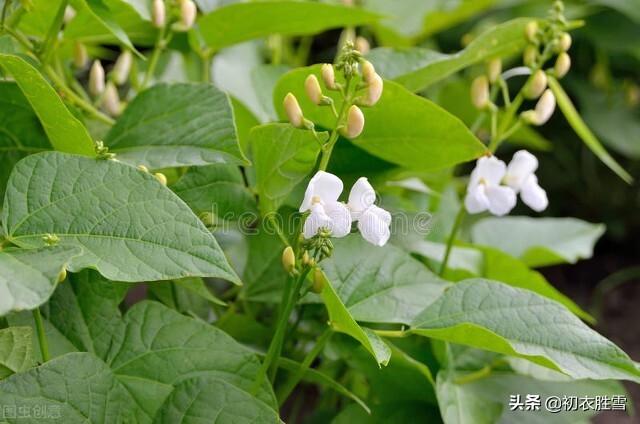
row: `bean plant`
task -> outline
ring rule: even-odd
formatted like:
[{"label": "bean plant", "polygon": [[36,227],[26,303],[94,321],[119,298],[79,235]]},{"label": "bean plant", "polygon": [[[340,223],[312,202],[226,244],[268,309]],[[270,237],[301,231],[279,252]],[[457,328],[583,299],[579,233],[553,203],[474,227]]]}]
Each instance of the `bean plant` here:
[{"label": "bean plant", "polygon": [[[536,268],[589,258],[605,226],[549,213],[550,199],[538,176],[537,144],[549,119],[566,120],[594,156],[628,184],[632,179],[586,125],[565,90],[565,77],[571,73],[572,32],[585,23],[569,18],[562,1],[540,2],[548,11],[478,26],[470,25],[492,2],[453,1],[444,11],[427,14],[425,2],[135,0],[0,0],[0,194],[3,198],[0,222],[0,422],[119,423],[404,423],[585,422],[596,408],[544,409],[548,398],[601,396],[626,409],[622,380],[640,382],[640,367],[625,352],[593,329],[594,317],[551,285]],[[460,50],[448,53],[435,52],[431,34],[458,25],[467,25]]]}]

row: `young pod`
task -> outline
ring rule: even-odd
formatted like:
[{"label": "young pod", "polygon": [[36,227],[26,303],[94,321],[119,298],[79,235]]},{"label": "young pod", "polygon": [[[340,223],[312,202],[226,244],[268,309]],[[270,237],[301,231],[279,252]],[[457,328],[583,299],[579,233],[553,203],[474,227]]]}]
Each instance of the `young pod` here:
[{"label": "young pod", "polygon": [[304,84],[306,93],[309,98],[314,104],[319,105],[322,103],[323,94],[318,80],[316,76],[310,73],[306,79]]},{"label": "young pod", "polygon": [[498,80],[502,71],[502,63],[500,58],[495,58],[490,60],[487,64],[487,69],[486,69],[489,82],[493,84]]},{"label": "young pod", "polygon": [[285,271],[290,274],[294,271],[295,267],[295,255],[293,250],[291,246],[287,246],[283,251],[282,256],[282,264]]},{"label": "young pod", "polygon": [[166,21],[166,9],[165,5],[164,0],[153,0],[152,7],[152,23],[154,27],[159,28],[164,28]]},{"label": "young pod", "polygon": [[285,97],[283,102],[284,108],[290,123],[295,127],[300,128],[304,127],[304,117],[302,111],[296,98],[290,91]]},{"label": "young pod", "polygon": [[88,86],[90,93],[95,96],[101,95],[105,88],[105,73],[100,60],[95,60],[90,70]]},{"label": "young pod", "polygon": [[192,0],[182,0],[180,10],[180,19],[183,29],[187,30],[191,28],[194,24],[197,13],[197,8],[195,4]]},{"label": "young pod", "polygon": [[86,47],[81,42],[76,42],[74,45],[74,55],[73,59],[74,65],[77,69],[84,68],[87,64],[89,59]]},{"label": "young pod", "polygon": [[486,108],[489,104],[490,100],[489,85],[487,77],[484,74],[475,78],[472,83],[471,88],[471,99],[472,103],[477,109],[482,110]]},{"label": "young pod", "polygon": [[342,129],[342,134],[346,137],[351,139],[359,136],[362,132],[364,127],[365,121],[364,115],[359,107],[353,104],[348,110],[347,121],[346,127]]},{"label": "young pod", "polygon": [[116,84],[120,85],[124,84],[127,80],[129,75],[132,64],[133,58],[131,51],[125,49],[119,56],[114,66],[113,71],[113,78]]},{"label": "young pod", "polygon": [[555,74],[557,78],[563,78],[567,74],[570,69],[571,65],[571,59],[569,55],[565,52],[559,54],[556,60],[554,67]]},{"label": "young pod", "polygon": [[109,81],[106,85],[102,99],[102,105],[105,111],[110,115],[114,117],[119,116],[121,112],[121,107],[119,95],[116,86],[113,82]]},{"label": "young pod", "polygon": [[543,92],[547,86],[547,76],[544,70],[540,69],[536,71],[524,90],[524,94],[526,98],[533,99],[538,98]]},{"label": "young pod", "polygon": [[332,90],[336,89],[335,76],[333,65],[329,64],[323,64],[321,68],[321,75],[326,88]]}]

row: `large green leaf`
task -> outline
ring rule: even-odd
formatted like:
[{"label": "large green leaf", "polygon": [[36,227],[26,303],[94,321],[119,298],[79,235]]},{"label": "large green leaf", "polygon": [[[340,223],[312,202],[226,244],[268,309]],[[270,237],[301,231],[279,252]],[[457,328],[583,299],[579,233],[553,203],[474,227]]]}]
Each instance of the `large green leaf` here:
[{"label": "large green leaf", "polygon": [[351,315],[333,287],[330,281],[325,278],[325,283],[320,294],[327,309],[329,316],[329,323],[334,330],[348,335],[359,341],[375,359],[379,365],[385,365],[389,362],[391,355],[391,350],[387,344],[373,331],[367,328],[360,326]]},{"label": "large green leaf", "polygon": [[[369,153],[396,164],[406,167],[423,171],[447,167],[477,158],[486,152],[486,148],[459,119],[425,98],[415,95],[396,83],[385,80],[383,94],[380,100],[373,108],[363,108],[365,123],[364,132],[351,142]],[[309,100],[304,92],[304,80],[310,74],[316,74],[320,79],[320,66],[295,69],[287,74],[278,82],[274,91],[274,103],[280,117],[285,117],[282,101],[287,92],[294,92],[306,117],[325,128],[332,128],[335,124],[335,116],[325,107],[318,107]],[[341,101],[335,92],[326,92],[339,106]]]},{"label": "large green leaf", "polygon": [[328,29],[346,26],[355,26],[375,22],[379,17],[378,15],[361,9],[329,4],[294,1],[270,1],[268,2],[254,2],[233,4],[222,7],[204,16],[198,20],[198,26],[205,42],[214,49],[220,49],[240,42],[262,37],[272,34],[293,35],[304,35],[317,33]]},{"label": "large green leaf", "polygon": [[462,384],[457,384],[455,380],[456,372],[443,370],[438,373],[436,387],[437,398],[443,421],[446,424],[491,424],[496,423],[502,411],[501,404],[491,403],[479,397]]},{"label": "large green leaf", "polygon": [[37,249],[22,249],[8,248],[0,251],[0,317],[10,312],[34,309],[47,301],[54,291],[60,274],[73,257],[82,253],[79,248],[68,246],[58,246],[54,247],[44,247]]},{"label": "large green leaf", "polygon": [[106,143],[119,159],[136,165],[143,164],[151,168],[160,168],[180,166],[199,165],[222,162],[247,163],[238,143],[231,105],[228,96],[209,84],[160,84],[142,92],[133,100],[106,136]]},{"label": "large green leaf", "polygon": [[376,67],[377,71],[385,78],[394,80],[412,91],[420,91],[458,71],[479,62],[496,57],[503,57],[518,53],[526,46],[526,40],[524,36],[524,28],[531,18],[518,18],[493,27],[481,34],[462,50],[454,54],[445,54],[422,48],[395,49],[391,48],[378,48],[371,51],[367,57]]},{"label": "large green leaf", "polygon": [[32,346],[33,330],[29,327],[11,327],[0,330],[0,381],[12,374],[24,371],[34,365]]},{"label": "large green leaf", "polygon": [[392,323],[404,323],[411,322],[419,312],[439,297],[450,284],[439,278],[418,261],[399,248],[392,245],[387,245],[381,248],[368,244],[358,233],[341,239],[333,240],[337,254],[331,258],[322,262],[322,267],[335,288],[336,293],[355,320],[367,322]]},{"label": "large green leaf", "polygon": [[411,332],[438,339],[505,354],[523,357],[541,365],[563,372],[573,378],[610,379],[625,379],[640,382],[640,369],[620,348],[588,327],[561,305],[532,292],[488,280],[476,279],[463,281],[452,286],[435,302],[426,308],[413,322]]},{"label": "large green leaf", "polygon": [[[257,184],[257,189],[260,199],[260,211],[264,214],[277,211],[291,191],[306,177],[310,174],[314,167],[320,150],[319,142],[315,138],[312,132],[308,130],[297,129],[288,124],[269,124],[256,127],[250,132],[250,148],[256,172]],[[319,139],[326,142],[328,135],[320,132]]]},{"label": "large green leaf", "polygon": [[482,219],[473,226],[471,232],[472,241],[476,244],[494,247],[522,260],[526,264],[532,267],[543,266],[567,262],[574,263],[581,259],[589,259],[593,253],[593,247],[605,230],[604,225],[590,223],[573,218],[536,218],[512,216],[497,218],[493,217]]},{"label": "large green leaf", "polygon": [[24,156],[51,148],[43,128],[32,108],[16,83],[0,82],[0,196],[4,195],[6,184],[13,166]]},{"label": "large green leaf", "polygon": [[548,80],[549,86],[555,95],[558,106],[573,129],[576,133],[593,153],[608,167],[627,183],[632,183],[633,179],[629,173],[621,167],[619,163],[611,156],[585,123],[561,85],[555,78],[551,77]]},{"label": "large green leaf", "polygon": [[236,165],[216,164],[207,166],[191,168],[171,187],[175,193],[187,203],[196,213],[209,212],[224,220],[238,220],[244,213],[249,214],[257,211],[256,201],[252,193],[245,185],[242,173]]},{"label": "large green leaf", "polygon": [[53,147],[57,150],[69,153],[76,153],[90,156],[94,155],[94,148],[93,141],[84,125],[71,114],[55,91],[36,69],[20,57],[10,55],[0,54],[0,68],[11,74],[29,102],[39,119]]},{"label": "large green leaf", "polygon": [[219,277],[238,283],[239,279],[228,263],[215,239],[202,223],[178,197],[149,174],[116,161],[94,159],[54,152],[46,152],[27,157],[17,164],[8,183],[2,218],[9,240],[22,247],[36,247],[44,245],[49,234],[59,238],[60,245],[82,247],[82,254],[71,259],[70,269],[95,268],[108,279],[126,281],[148,281],[173,279],[191,276]]}]

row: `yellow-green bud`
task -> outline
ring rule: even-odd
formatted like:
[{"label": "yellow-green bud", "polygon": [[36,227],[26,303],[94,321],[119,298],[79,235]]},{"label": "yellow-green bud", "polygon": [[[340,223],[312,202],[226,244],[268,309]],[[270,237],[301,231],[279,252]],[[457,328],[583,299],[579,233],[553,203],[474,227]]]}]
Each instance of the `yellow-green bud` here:
[{"label": "yellow-green bud", "polygon": [[310,257],[307,250],[305,250],[302,257],[302,264],[306,266],[307,265],[309,264],[310,258]]},{"label": "yellow-green bud", "polygon": [[346,128],[341,131],[344,136],[351,139],[358,137],[362,132],[364,127],[365,121],[364,115],[359,107],[353,104],[348,111]]},{"label": "yellow-green bud", "polygon": [[312,290],[313,292],[318,294],[322,292],[326,283],[326,279],[321,269],[317,267],[314,271],[314,277],[312,286]]},{"label": "yellow-green bud", "polygon": [[569,55],[565,52],[559,54],[556,60],[554,68],[556,77],[559,78],[563,78],[568,72],[571,66],[571,60]]},{"label": "yellow-green bud", "polygon": [[361,54],[366,55],[370,50],[370,45],[369,41],[365,38],[361,36],[357,36],[354,43],[355,49],[359,51]]},{"label": "yellow-green bud", "polygon": [[60,272],[57,279],[57,283],[61,283],[65,281],[67,276],[67,272],[66,268],[63,268]]},{"label": "yellow-green bud", "polygon": [[157,28],[161,28],[165,26],[166,20],[166,10],[164,0],[153,0],[152,7],[152,22],[153,26]]},{"label": "yellow-green bud", "polygon": [[361,62],[361,66],[363,79],[366,83],[370,83],[377,75],[377,74],[373,65],[369,61],[365,60]]},{"label": "yellow-green bud", "polygon": [[294,271],[295,267],[295,255],[293,250],[291,246],[287,246],[283,251],[282,256],[282,264],[285,271],[290,274]]},{"label": "yellow-green bud", "polygon": [[195,4],[192,0],[181,0],[180,11],[180,17],[182,28],[186,30],[190,29],[193,25],[195,21],[197,14],[197,8]]},{"label": "yellow-green bud", "polygon": [[367,89],[366,95],[364,101],[362,101],[362,105],[367,106],[373,106],[378,102],[381,97],[383,90],[384,83],[381,77],[377,73],[373,80],[368,84]]},{"label": "yellow-green bud", "polygon": [[321,73],[323,81],[326,87],[331,90],[336,89],[335,76],[333,65],[329,64],[323,64],[321,68]]},{"label": "yellow-green bud", "polygon": [[497,81],[502,71],[502,63],[500,58],[495,58],[490,60],[487,64],[487,74],[489,82],[493,84]]},{"label": "yellow-green bud", "polygon": [[167,180],[166,176],[162,173],[155,173],[154,176],[162,185],[166,186],[167,184]]},{"label": "yellow-green bud", "polygon": [[565,52],[569,50],[572,44],[572,38],[569,34],[565,32],[566,33],[562,33],[558,41],[558,48],[561,52]]},{"label": "yellow-green bud", "polygon": [[138,169],[143,172],[148,173],[149,173],[149,169],[144,165],[141,164],[137,166],[137,170]]},{"label": "yellow-green bud", "polygon": [[489,105],[490,101],[489,85],[487,77],[484,74],[475,78],[472,83],[471,88],[471,100],[473,105],[478,109],[483,110]]},{"label": "yellow-green bud", "polygon": [[523,62],[526,66],[531,67],[534,65],[537,59],[538,55],[538,49],[536,46],[532,45],[528,45],[525,49],[523,53]]},{"label": "yellow-green bud", "polygon": [[321,104],[323,96],[321,88],[318,80],[316,76],[311,74],[305,79],[305,90],[307,95],[312,102],[317,105]]},{"label": "yellow-green bud", "polygon": [[113,78],[117,85],[122,85],[127,81],[132,64],[133,58],[131,51],[125,49],[119,56],[115,64],[112,72]]},{"label": "yellow-green bud", "polygon": [[76,12],[74,8],[72,6],[68,5],[67,5],[64,12],[63,19],[63,23],[67,24],[76,16]]},{"label": "yellow-green bud", "polygon": [[92,95],[97,96],[103,92],[105,88],[105,74],[104,69],[101,64],[100,60],[95,60],[91,68],[89,76],[89,84],[88,82],[89,91]]},{"label": "yellow-green bud", "polygon": [[119,95],[116,87],[113,82],[109,81],[106,86],[102,100],[102,105],[108,114],[115,117],[120,115],[121,111],[121,107]]},{"label": "yellow-green bud", "polygon": [[304,117],[302,111],[296,98],[290,91],[285,97],[283,102],[284,108],[290,123],[295,127],[300,128],[304,127]]},{"label": "yellow-green bud", "polygon": [[542,70],[540,69],[536,71],[524,90],[524,94],[526,98],[533,99],[537,98],[543,93],[547,86],[547,74]]},{"label": "yellow-green bud", "polygon": [[86,47],[81,42],[76,42],[74,45],[74,56],[73,60],[75,68],[84,68],[88,62],[89,59]]},{"label": "yellow-green bud", "polygon": [[525,36],[527,40],[531,42],[536,42],[537,40],[538,24],[536,21],[531,21],[526,25],[525,30]]}]

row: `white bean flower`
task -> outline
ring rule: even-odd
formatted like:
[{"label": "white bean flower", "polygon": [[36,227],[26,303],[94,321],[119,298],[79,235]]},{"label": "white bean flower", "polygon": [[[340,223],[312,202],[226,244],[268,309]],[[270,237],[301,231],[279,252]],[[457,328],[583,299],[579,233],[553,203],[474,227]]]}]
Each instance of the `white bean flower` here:
[{"label": "white bean flower", "polygon": [[537,177],[534,173],[538,167],[538,161],[536,157],[523,149],[515,153],[507,168],[506,174],[503,181],[516,192],[520,195],[522,201],[532,209],[538,212],[543,211],[548,205],[548,198],[545,190],[540,187]]},{"label": "white bean flower", "polygon": [[516,193],[511,187],[500,185],[506,173],[506,167],[505,163],[494,156],[485,157],[478,159],[475,169],[472,172],[470,178],[465,199],[465,207],[469,213],[474,214],[482,212],[487,210],[494,215],[499,216],[506,215],[512,210],[516,203]]},{"label": "white bean flower", "polygon": [[356,182],[349,193],[348,205],[354,221],[357,221],[357,225],[360,232],[365,240],[377,246],[382,246],[386,244],[390,236],[390,232],[391,216],[389,212],[379,207],[374,204],[376,196],[373,188],[365,177],[361,177]]},{"label": "white bean flower", "polygon": [[307,239],[314,237],[322,229],[328,230],[332,237],[343,237],[350,233],[351,227],[351,215],[349,210],[345,204],[338,201],[338,199],[343,190],[343,183],[337,176],[323,171],[318,171],[311,179],[306,190],[304,199],[300,207],[300,212],[311,211],[305,222],[303,228],[303,236]]}]

